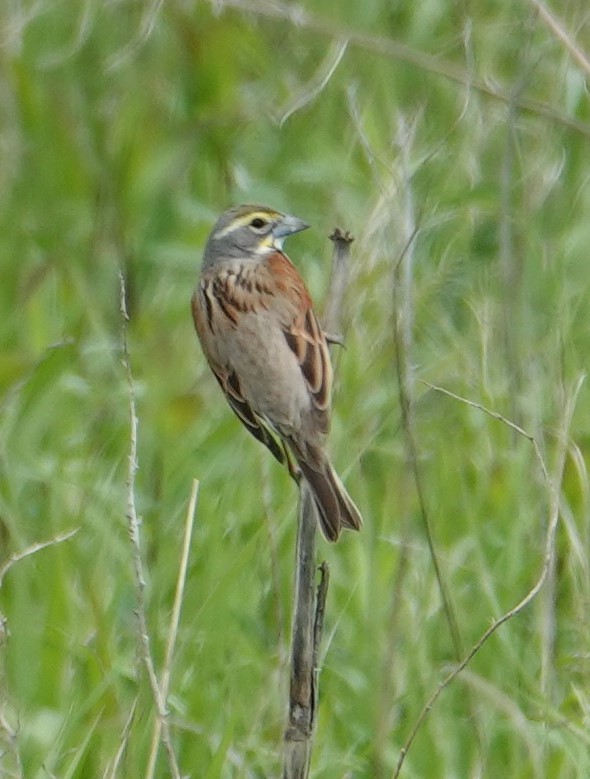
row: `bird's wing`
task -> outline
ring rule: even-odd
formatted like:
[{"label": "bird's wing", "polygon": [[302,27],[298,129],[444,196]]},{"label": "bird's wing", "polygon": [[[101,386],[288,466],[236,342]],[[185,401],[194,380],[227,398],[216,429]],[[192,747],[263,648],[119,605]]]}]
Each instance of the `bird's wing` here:
[{"label": "bird's wing", "polygon": [[333,373],[326,338],[313,310],[310,295],[300,275],[286,256],[278,252],[270,256],[265,263],[276,287],[280,293],[272,303],[278,314],[287,344],[296,358],[309,392],[318,432],[323,434],[328,433]]},{"label": "bird's wing", "polygon": [[282,465],[285,461],[285,455],[284,451],[277,441],[269,425],[259,416],[253,410],[242,394],[238,378],[234,371],[223,376],[211,366],[216,377],[231,407],[248,431],[258,440],[264,444]]},{"label": "bird's wing", "polygon": [[[219,364],[215,361],[214,350],[210,347],[213,330],[211,313],[212,309],[211,294],[229,321],[235,323],[234,317],[236,310],[231,297],[217,295],[215,285],[203,281],[194,294],[192,300],[192,310],[195,326],[208,362],[211,369],[222,389],[232,409],[249,432],[258,440],[264,444],[282,465],[285,461],[285,453],[277,441],[270,427],[252,408],[242,393],[238,376],[234,371]],[[224,303],[219,303],[220,298]]]}]

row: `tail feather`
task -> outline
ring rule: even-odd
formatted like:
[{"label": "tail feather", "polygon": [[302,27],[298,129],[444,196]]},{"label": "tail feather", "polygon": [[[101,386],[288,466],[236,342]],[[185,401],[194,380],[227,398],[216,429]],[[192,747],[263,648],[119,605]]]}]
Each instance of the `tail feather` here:
[{"label": "tail feather", "polygon": [[343,527],[356,530],[360,529],[362,525],[362,516],[336,473],[328,461],[324,460],[318,470],[303,462],[299,462],[303,474],[310,487],[317,508],[322,531],[328,541],[337,541]]}]

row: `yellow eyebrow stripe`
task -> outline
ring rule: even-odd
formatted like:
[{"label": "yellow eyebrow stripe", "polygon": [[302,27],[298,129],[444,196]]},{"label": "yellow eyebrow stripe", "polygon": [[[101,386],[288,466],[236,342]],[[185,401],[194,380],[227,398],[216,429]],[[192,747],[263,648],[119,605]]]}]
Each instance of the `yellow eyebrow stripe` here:
[{"label": "yellow eyebrow stripe", "polygon": [[276,212],[262,211],[254,211],[236,218],[227,226],[221,230],[215,233],[215,238],[220,238],[241,227],[248,225],[254,218],[261,218],[266,222],[270,219],[275,218],[280,215]]}]

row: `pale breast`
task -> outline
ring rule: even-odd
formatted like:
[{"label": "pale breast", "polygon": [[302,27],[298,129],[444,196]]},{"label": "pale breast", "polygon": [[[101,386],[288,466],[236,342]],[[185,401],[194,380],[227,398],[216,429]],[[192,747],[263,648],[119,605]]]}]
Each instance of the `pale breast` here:
[{"label": "pale breast", "polygon": [[325,391],[310,385],[308,360],[302,358],[289,341],[298,340],[300,331],[304,340],[323,339],[321,332],[307,333],[305,327],[309,313],[315,323],[310,307],[311,301],[303,282],[289,260],[282,255],[276,261],[284,264],[279,277],[271,263],[228,263],[203,276],[193,300],[195,323],[204,351],[213,369],[219,377],[236,375],[244,399],[256,413],[268,420],[274,427],[288,435],[296,434],[311,439],[326,433],[329,423],[329,389],[331,385],[331,370],[326,346],[324,365]]},{"label": "pale breast", "polygon": [[265,417],[275,426],[287,432],[298,430],[303,426],[307,426],[311,408],[311,401],[305,381],[295,356],[287,344],[284,333],[272,311],[260,311],[256,313],[245,313],[240,318],[239,327],[226,333],[222,343],[218,345],[219,356],[238,376],[243,395],[255,411]]}]

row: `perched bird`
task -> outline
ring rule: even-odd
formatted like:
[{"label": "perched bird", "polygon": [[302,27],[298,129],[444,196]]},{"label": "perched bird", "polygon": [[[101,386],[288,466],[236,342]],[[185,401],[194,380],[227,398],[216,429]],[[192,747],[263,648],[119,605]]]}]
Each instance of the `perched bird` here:
[{"label": "perched bird", "polygon": [[230,405],[249,432],[266,445],[278,461],[287,464],[292,476],[298,481],[301,476],[307,481],[317,507],[322,531],[328,540],[337,541],[342,527],[359,530],[363,522],[360,513],[331,465],[325,450],[326,437],[329,429],[333,373],[326,338],[314,312],[310,296],[303,279],[282,249],[285,238],[308,227],[302,220],[261,206],[241,205],[224,212],[213,228],[205,248],[200,278],[192,298],[193,319],[204,354]]}]

